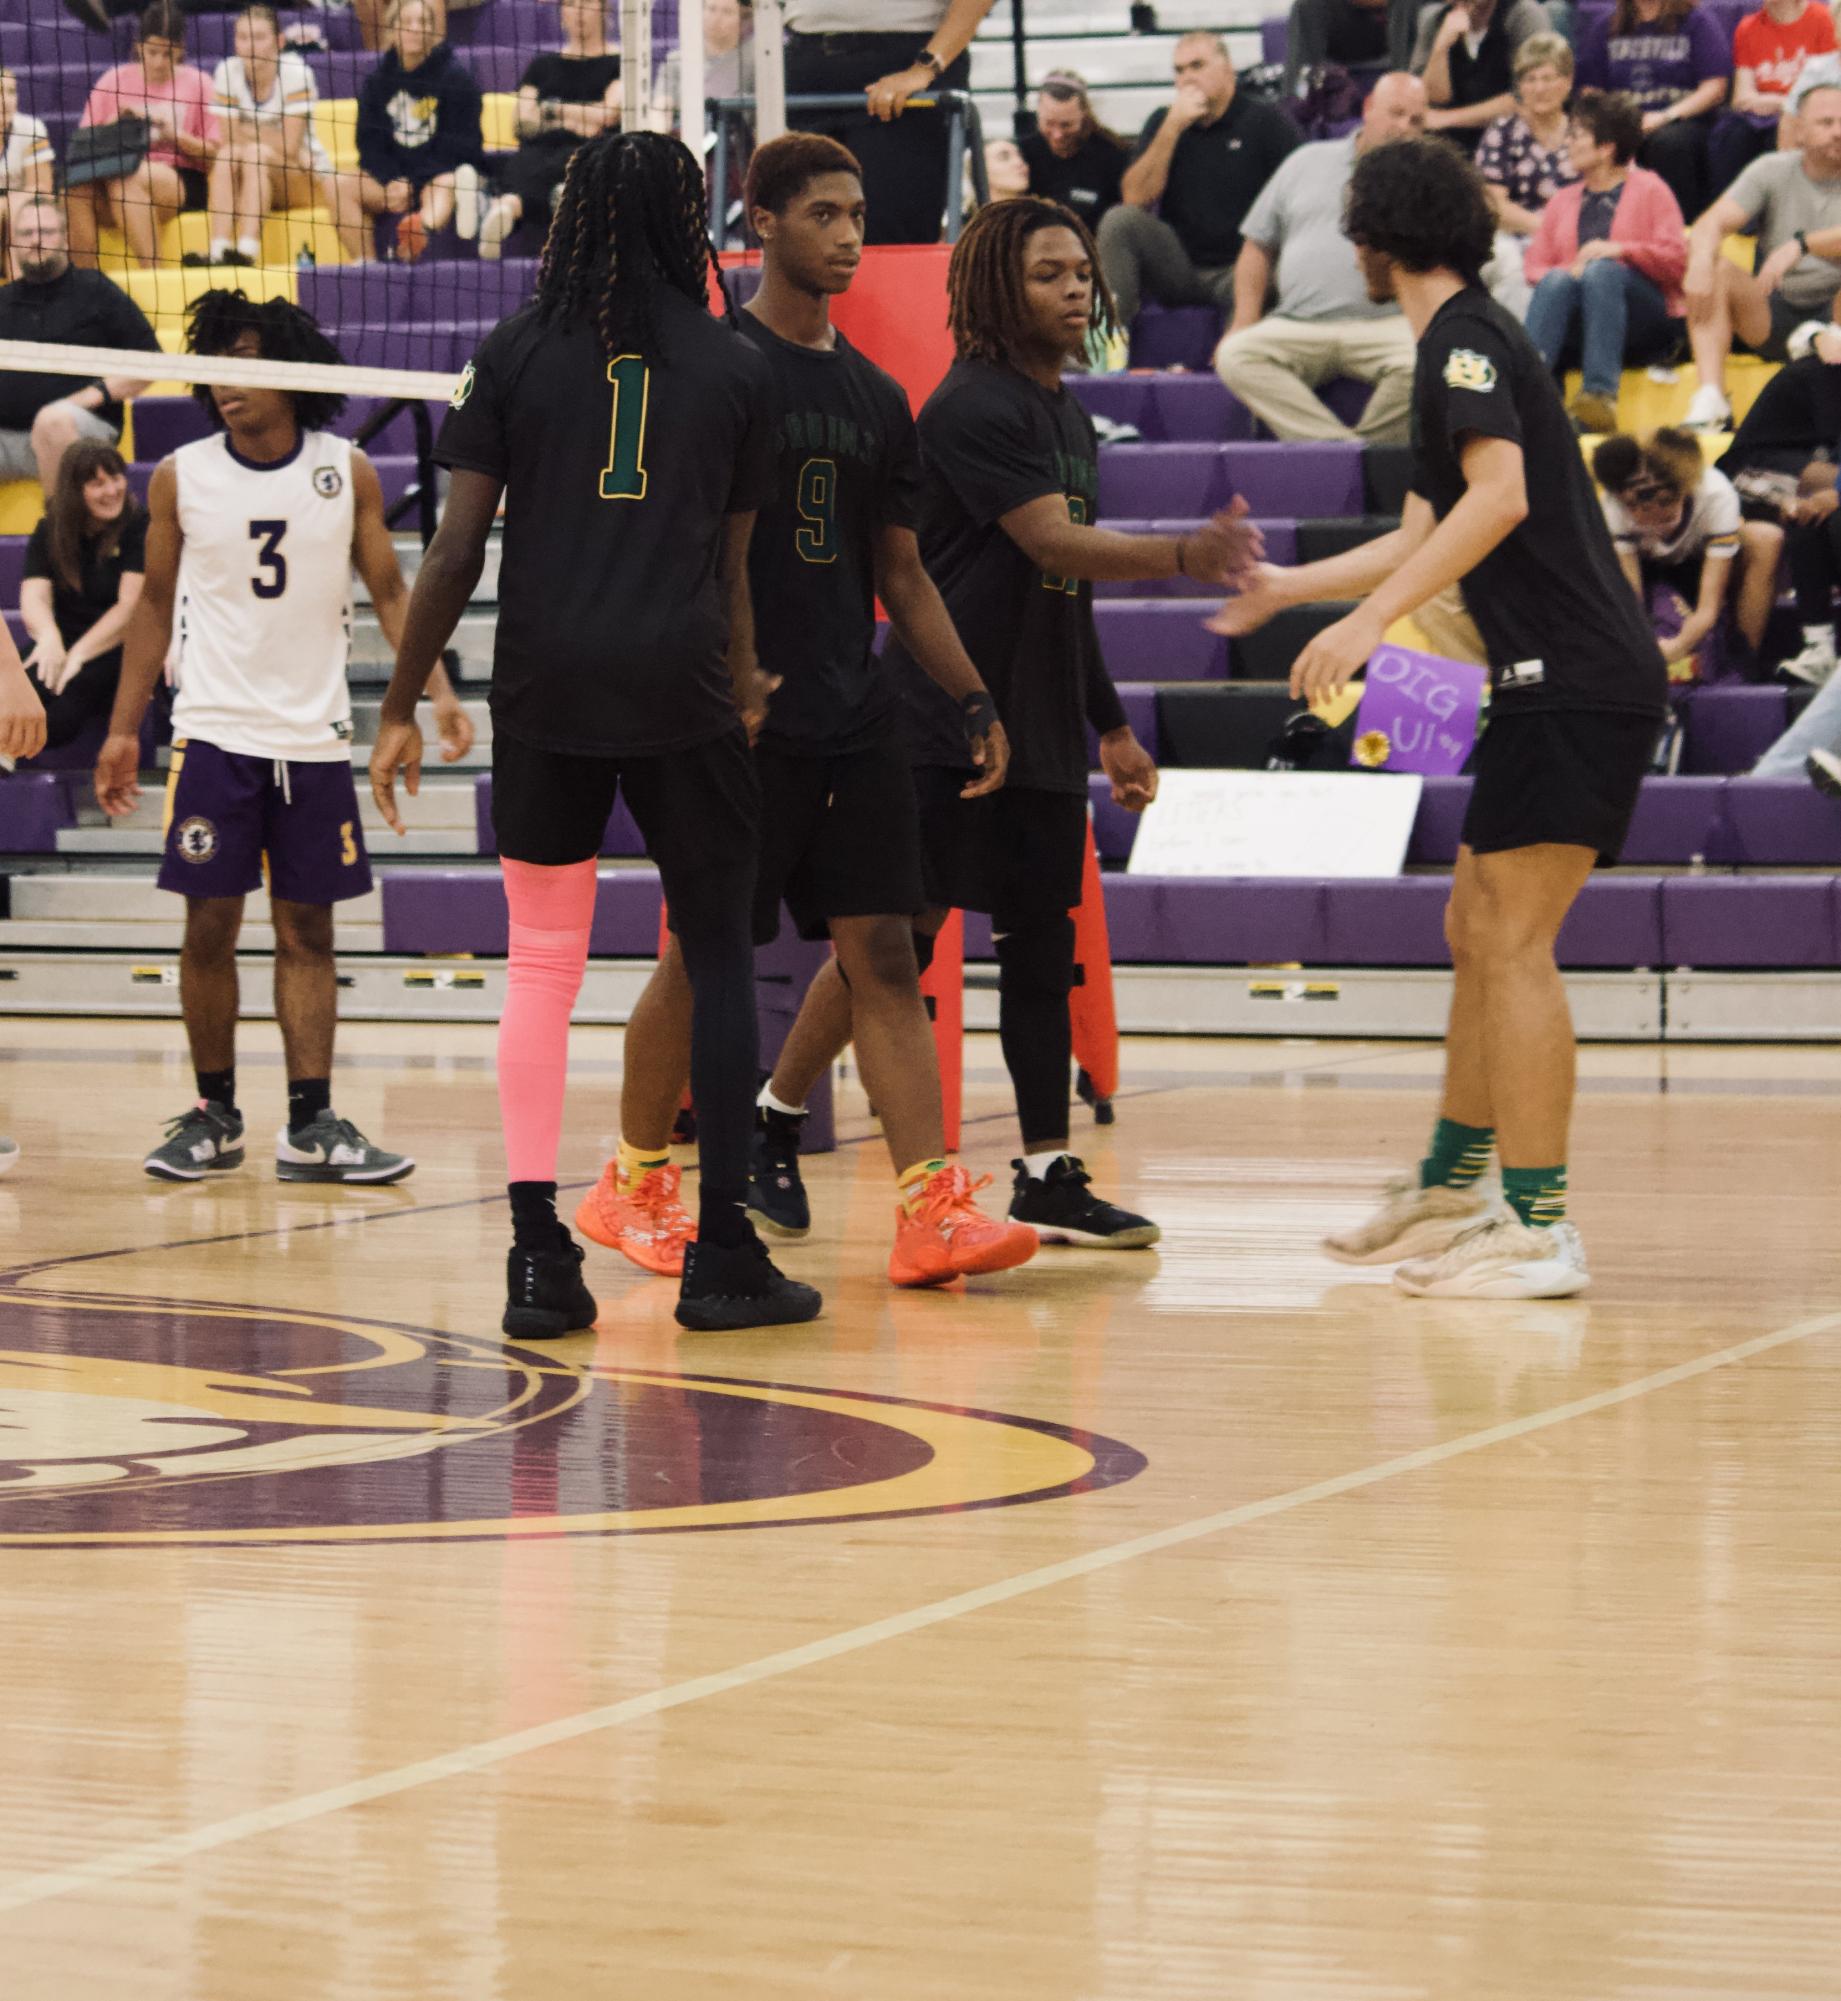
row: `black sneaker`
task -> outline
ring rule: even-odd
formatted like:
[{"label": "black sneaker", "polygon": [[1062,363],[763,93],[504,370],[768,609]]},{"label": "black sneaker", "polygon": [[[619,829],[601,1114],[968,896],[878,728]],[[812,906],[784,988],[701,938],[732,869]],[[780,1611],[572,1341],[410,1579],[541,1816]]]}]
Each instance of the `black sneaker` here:
[{"label": "black sneaker", "polygon": [[753,1140],[747,1205],[773,1233],[788,1240],[802,1240],[810,1234],[811,1222],[808,1198],[801,1179],[798,1161],[801,1131],[806,1114],[787,1114],[759,1106]]},{"label": "black sneaker", "polygon": [[196,1103],[166,1125],[163,1142],[143,1159],[144,1172],[156,1178],[177,1181],[195,1181],[240,1167],[245,1157],[244,1124],[240,1114],[217,1103]]},{"label": "black sneaker", "polygon": [[694,1331],[723,1331],[799,1323],[813,1320],[823,1308],[822,1296],[816,1289],[787,1278],[773,1265],[763,1244],[751,1235],[747,1243],[731,1248],[699,1240],[688,1243],[676,1314],[679,1324]]},{"label": "black sneaker", "polygon": [[1093,1196],[1083,1162],[1067,1153],[1052,1162],[1045,1178],[1031,1177],[1023,1160],[1012,1161],[1016,1172],[1009,1219],[1031,1225],[1045,1243],[1064,1243],[1114,1249],[1144,1248],[1159,1242],[1161,1231],[1156,1224]]},{"label": "black sneaker", "polygon": [[1829,796],[1841,798],[1841,758],[1824,748],[1810,751],[1805,760],[1805,773],[1816,788]]},{"label": "black sneaker", "polygon": [[597,1303],[582,1281],[583,1252],[560,1225],[549,1247],[513,1245],[507,1257],[507,1304],[501,1325],[506,1336],[521,1339],[548,1339],[590,1329],[597,1315]]}]

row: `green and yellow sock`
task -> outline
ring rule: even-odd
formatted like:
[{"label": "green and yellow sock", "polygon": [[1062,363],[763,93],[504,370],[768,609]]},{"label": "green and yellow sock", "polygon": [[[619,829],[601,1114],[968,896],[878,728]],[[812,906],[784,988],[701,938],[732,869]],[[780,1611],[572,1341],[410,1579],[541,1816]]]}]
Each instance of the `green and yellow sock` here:
[{"label": "green and yellow sock", "polygon": [[1441,1116],[1436,1123],[1429,1152],[1420,1165],[1420,1187],[1445,1187],[1461,1189],[1473,1186],[1487,1171],[1494,1142],[1494,1129],[1468,1126]]},{"label": "green and yellow sock", "polygon": [[631,1190],[648,1173],[669,1164],[669,1149],[657,1150],[644,1150],[633,1147],[622,1138],[618,1145],[617,1160],[618,1186],[623,1191]]},{"label": "green and yellow sock", "polygon": [[912,1214],[927,1183],[934,1175],[944,1170],[948,1163],[944,1158],[934,1158],[917,1163],[898,1175],[897,1186],[904,1210]]},{"label": "green and yellow sock", "polygon": [[1563,1164],[1554,1167],[1534,1168],[1503,1168],[1503,1190],[1505,1198],[1523,1225],[1535,1228],[1550,1228],[1565,1219],[1567,1204],[1567,1167]]}]

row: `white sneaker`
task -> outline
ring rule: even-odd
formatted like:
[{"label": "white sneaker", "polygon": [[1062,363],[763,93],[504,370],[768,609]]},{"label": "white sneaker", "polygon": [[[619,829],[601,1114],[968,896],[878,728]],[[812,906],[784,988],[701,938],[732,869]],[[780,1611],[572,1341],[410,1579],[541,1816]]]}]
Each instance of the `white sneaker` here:
[{"label": "white sneaker", "polygon": [[1442,1256],[1402,1264],[1394,1273],[1394,1284],[1404,1292],[1423,1297],[1517,1300],[1567,1297],[1585,1291],[1590,1281],[1582,1241],[1575,1226],[1568,1222],[1537,1230],[1508,1215],[1491,1218],[1453,1242]]},{"label": "white sneaker", "polygon": [[1694,392],[1682,421],[1682,427],[1691,430],[1723,430],[1730,424],[1731,404],[1721,389],[1711,384],[1701,386]]},{"label": "white sneaker", "polygon": [[1821,687],[1833,676],[1838,661],[1833,638],[1809,641],[1798,654],[1784,660],[1781,664],[1781,672],[1815,687]]},{"label": "white sneaker", "polygon": [[1481,1182],[1465,1188],[1421,1187],[1415,1175],[1389,1182],[1376,1213],[1352,1229],[1323,1239],[1324,1253],[1342,1263],[1364,1265],[1395,1263],[1414,1256],[1437,1256],[1457,1238],[1489,1217],[1493,1202],[1493,1186]]},{"label": "white sneaker", "polygon": [[521,216],[514,214],[508,201],[502,198],[493,203],[481,221],[478,238],[478,255],[484,261],[497,261],[502,258],[504,242],[518,226]]},{"label": "white sneaker", "polygon": [[478,169],[470,164],[463,164],[454,171],[455,194],[454,225],[457,236],[464,241],[476,240],[479,232],[482,198],[481,178]]},{"label": "white sneaker", "polygon": [[1832,797],[1841,798],[1841,757],[1830,751],[1818,749],[1809,753],[1805,760],[1805,772],[1817,789]]}]

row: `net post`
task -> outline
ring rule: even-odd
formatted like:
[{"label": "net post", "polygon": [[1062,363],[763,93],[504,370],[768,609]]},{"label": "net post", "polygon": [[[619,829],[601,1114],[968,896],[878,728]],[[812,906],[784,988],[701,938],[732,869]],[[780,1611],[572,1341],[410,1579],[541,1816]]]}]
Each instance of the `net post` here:
[{"label": "net post", "polygon": [[[705,47],[702,8],[697,0],[690,0],[679,7],[679,73],[678,110],[680,138],[696,159],[703,160],[708,142],[705,103],[706,78]],[[716,182],[718,190],[725,184]]]},{"label": "net post", "polygon": [[632,132],[656,129],[652,85],[652,0],[620,0],[622,120],[623,129]]},{"label": "net post", "polygon": [[784,134],[788,128],[785,77],[784,21],[782,0],[758,0],[755,12],[756,141],[759,145]]}]

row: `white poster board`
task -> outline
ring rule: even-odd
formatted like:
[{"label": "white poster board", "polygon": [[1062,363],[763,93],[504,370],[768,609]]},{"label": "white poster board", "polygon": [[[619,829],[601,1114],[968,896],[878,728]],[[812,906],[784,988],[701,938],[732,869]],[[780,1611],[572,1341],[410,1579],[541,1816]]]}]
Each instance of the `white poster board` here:
[{"label": "white poster board", "polygon": [[1418,775],[1346,772],[1298,773],[1227,770],[1163,769],[1157,797],[1143,816],[1127,866],[1130,875],[1386,879],[1401,874],[1422,790]]}]

